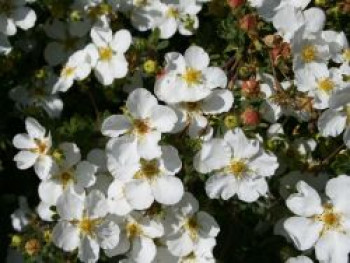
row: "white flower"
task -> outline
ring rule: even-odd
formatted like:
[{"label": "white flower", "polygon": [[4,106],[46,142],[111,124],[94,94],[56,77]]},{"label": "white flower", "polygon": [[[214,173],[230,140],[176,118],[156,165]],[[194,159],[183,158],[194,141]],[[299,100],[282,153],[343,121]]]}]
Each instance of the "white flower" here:
[{"label": "white flower", "polygon": [[[182,257],[178,257],[171,254],[169,250],[165,247],[158,247],[156,257],[153,263],[165,263],[163,262],[170,263],[214,263],[216,262],[213,256],[214,255],[207,255],[205,254],[210,254],[212,253],[201,254],[202,251],[198,251],[196,250],[187,255]],[[211,251],[216,244],[215,239],[209,239],[212,243],[212,248],[208,243],[208,249]]]},{"label": "white flower", "polygon": [[305,28],[303,27],[297,31],[293,38],[291,42],[293,57],[293,68],[297,82],[303,82],[303,80],[311,77],[312,76],[319,76],[323,72],[327,72],[327,64],[330,56],[329,53],[329,47],[322,37],[320,33],[314,34],[309,34],[305,35]]},{"label": "white flower", "polygon": [[322,38],[327,42],[329,46],[331,59],[337,63],[349,62],[350,60],[350,51],[348,41],[344,32],[340,32],[340,33],[330,30],[325,30],[327,31],[322,31]]},{"label": "white flower", "polygon": [[313,263],[313,262],[309,257],[305,256],[299,256],[297,257],[290,258],[284,263]]},{"label": "white flower", "polygon": [[6,35],[10,36],[15,35],[17,31],[17,27],[26,30],[33,27],[36,21],[36,15],[34,11],[30,8],[25,6],[26,2],[23,0],[4,0],[1,2],[0,13],[0,32]]},{"label": "white flower", "polygon": [[166,231],[166,235],[164,238],[166,244],[171,254],[175,256],[182,257],[197,255],[212,258],[212,251],[216,243],[215,239],[220,230],[214,218],[207,213],[202,211],[198,211],[199,205],[197,200],[190,193],[186,193],[180,203],[168,209],[164,224]]},{"label": "white flower", "polygon": [[98,191],[92,191],[87,197],[83,198],[77,195],[72,191],[68,191],[60,197],[57,203],[57,210],[60,220],[53,229],[52,238],[54,244],[65,251],[69,252],[78,249],[78,258],[83,262],[93,263],[98,261],[100,248],[105,249],[111,249],[118,245],[120,231],[118,225],[106,217],[108,210],[108,205],[103,194]]},{"label": "white flower", "polygon": [[22,196],[19,196],[18,198],[19,208],[14,211],[11,215],[11,219],[13,228],[17,231],[20,232],[28,225],[30,221],[30,217],[32,212],[29,207],[28,204],[26,197]]},{"label": "white flower", "polygon": [[163,18],[163,9],[164,5],[158,0],[132,0],[131,11],[131,20],[132,24],[137,30],[142,31],[146,31],[150,29],[154,29],[158,25],[160,24]]},{"label": "white flower", "polygon": [[325,109],[329,107],[329,101],[333,93],[337,90],[345,87],[345,83],[336,78],[336,69],[332,67],[332,69],[324,71],[319,71],[315,72],[315,74],[308,77],[302,78],[301,82],[297,83],[298,90],[303,92],[307,92],[310,97],[314,98],[313,103],[314,108],[319,109]]},{"label": "white flower", "polygon": [[286,203],[288,207],[296,216],[287,219],[284,223],[284,227],[292,239],[296,247],[300,250],[307,250],[314,247],[317,259],[322,262],[337,263],[348,262],[348,254],[350,251],[350,236],[349,227],[350,213],[348,203],[350,190],[350,177],[345,175],[341,175],[333,179],[329,180],[326,186],[325,193],[329,199],[322,203],[321,199],[317,192],[302,180],[297,185],[298,193],[292,195],[287,199]]},{"label": "white flower", "polygon": [[132,41],[130,32],[124,29],[117,31],[113,36],[112,30],[108,27],[93,27],[91,31],[91,37],[93,42],[86,47],[90,55],[95,74],[99,82],[104,85],[111,85],[114,79],[117,79],[125,77],[128,71],[128,63],[125,57],[124,53],[128,50],[130,46]]},{"label": "white flower", "polygon": [[206,192],[210,198],[221,198],[226,200],[237,194],[239,199],[246,202],[254,202],[261,196],[267,195],[268,187],[266,178],[272,176],[278,167],[277,158],[273,155],[265,152],[262,148],[257,140],[248,140],[241,129],[237,128],[235,130],[229,131],[225,134],[224,139],[216,139],[203,143],[202,148],[194,158],[194,168],[201,173],[209,173],[214,171],[214,175],[210,177],[206,183]]},{"label": "white flower", "polygon": [[257,9],[257,11],[262,18],[267,21],[272,21],[274,16],[275,15],[277,11],[276,9],[279,5],[280,4],[280,0],[248,0],[251,6]]},{"label": "white flower", "polygon": [[36,173],[40,179],[46,179],[49,177],[49,173],[53,165],[53,160],[50,154],[50,150],[52,143],[51,139],[51,135],[46,135],[46,130],[34,118],[28,117],[25,121],[26,131],[27,129],[27,134],[18,134],[14,137],[13,141],[13,145],[17,148],[21,150],[14,158],[15,163],[19,169],[27,169],[33,165]]},{"label": "white flower", "polygon": [[224,112],[228,112],[231,108],[234,102],[234,98],[232,92],[228,90],[216,89],[215,88],[209,96],[204,99],[197,102],[184,102],[172,105],[178,117],[178,121],[175,126],[172,132],[175,133],[179,132],[188,127],[188,132],[189,136],[193,138],[201,136],[206,130],[208,126],[208,121],[205,115],[215,115],[220,114]]},{"label": "white flower", "polygon": [[[330,106],[331,108],[327,110],[322,113],[318,120],[318,128],[322,136],[327,137],[335,137],[339,135],[344,131],[343,138],[344,142],[349,149],[350,147],[350,127],[349,123],[350,115],[350,105],[349,88],[340,90],[333,95],[330,101]],[[341,105],[348,100],[348,104],[341,106]]]},{"label": "white flower", "polygon": [[65,23],[56,19],[51,22],[45,24],[44,28],[45,32],[48,36],[54,40],[53,42],[49,42],[44,51],[44,57],[47,62],[50,66],[55,66],[60,64],[66,61],[70,56],[73,52],[83,47],[84,39],[82,38],[81,31],[74,31],[72,27],[73,23]]},{"label": "white flower", "polygon": [[74,191],[78,193],[83,193],[85,188],[92,186],[96,180],[95,174],[97,171],[97,166],[92,164],[87,161],[81,161],[81,156],[79,148],[75,144],[69,143],[62,143],[59,147],[63,153],[64,159],[60,161],[51,169],[50,176],[49,180],[44,180],[40,183],[38,191],[39,191],[39,195],[42,201],[49,205],[55,205],[59,197],[70,187],[74,187]]},{"label": "white flower", "polygon": [[115,220],[119,225],[121,230],[120,237],[120,241],[118,245],[114,248],[110,250],[105,250],[106,254],[110,257],[123,254],[127,252],[127,256],[130,261],[128,262],[143,263],[151,263],[156,255],[156,246],[154,242],[154,238],[160,238],[164,233],[164,229],[162,224],[158,221],[143,215],[135,212],[123,218],[115,218]]},{"label": "white flower", "polygon": [[158,144],[161,138],[161,133],[171,132],[177,120],[176,114],[171,108],[158,104],[157,100],[148,90],[139,88],[130,93],[126,103],[127,115],[113,115],[104,120],[101,130],[103,135],[114,138],[122,136],[127,136],[137,141],[137,151],[142,158],[151,159],[160,156],[161,152],[160,147]]},{"label": "white flower", "polygon": [[91,70],[91,62],[90,58],[88,54],[87,48],[85,48],[76,52],[70,56],[67,62],[61,71],[60,76],[53,88],[53,92],[66,92],[73,84],[75,80],[80,81],[86,78],[90,74]]},{"label": "white flower", "polygon": [[174,0],[170,1],[167,1],[167,4],[163,4],[163,18],[158,27],[160,30],[160,38],[167,39],[173,36],[178,29],[180,34],[185,35],[192,35],[194,31],[198,28],[199,24],[198,18],[196,16],[200,11],[202,7],[194,0]]},{"label": "white flower", "polygon": [[107,150],[107,164],[109,169],[112,174],[116,178],[110,186],[108,190],[108,197],[110,201],[110,212],[114,214],[121,215],[127,214],[134,209],[141,210],[149,208],[155,200],[159,203],[167,205],[172,205],[180,201],[184,191],[182,183],[180,179],[174,176],[181,168],[181,161],[175,148],[170,146],[161,146],[162,156],[151,160],[147,160],[139,157],[136,151],[135,143],[127,143],[127,141],[119,139],[115,141]]},{"label": "white flower", "polygon": [[168,103],[195,102],[203,99],[210,95],[213,89],[220,87],[221,88],[225,88],[227,84],[227,77],[223,70],[217,67],[209,67],[209,55],[200,47],[196,46],[192,46],[187,49],[184,56],[175,52],[167,53],[165,57],[166,63],[163,75],[158,78],[155,84],[155,94],[159,99]]}]

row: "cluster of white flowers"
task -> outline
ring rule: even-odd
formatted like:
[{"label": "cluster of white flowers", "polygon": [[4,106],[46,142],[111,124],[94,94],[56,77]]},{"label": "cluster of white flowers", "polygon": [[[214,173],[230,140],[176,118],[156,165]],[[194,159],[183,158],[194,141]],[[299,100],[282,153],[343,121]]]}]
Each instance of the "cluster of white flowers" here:
[{"label": "cluster of white flowers", "polygon": [[[38,189],[40,201],[36,211],[43,221],[55,222],[53,241],[56,246],[67,252],[77,251],[81,262],[98,262],[101,248],[107,256],[125,255],[121,262],[139,263],[156,262],[215,262],[213,251],[220,228],[213,217],[199,209],[199,203],[191,193],[187,192],[178,174],[182,171],[182,154],[174,146],[163,143],[164,134],[183,133],[200,142],[200,149],[193,158],[193,167],[198,173],[210,175],[204,187],[209,198],[226,200],[236,197],[247,204],[269,195],[268,179],[275,174],[280,165],[275,155],[264,148],[264,141],[260,135],[247,136],[242,128],[236,128],[219,133],[212,128],[208,117],[229,112],[234,105],[233,91],[227,88],[228,80],[225,70],[210,65],[210,55],[201,47],[192,44],[183,54],[172,52],[166,54],[162,72],[155,80],[153,93],[143,87],[137,79],[129,94],[122,114],[113,114],[102,121],[101,132],[108,139],[104,149],[92,149],[84,160],[76,143],[53,141],[50,133],[34,118],[28,117],[25,121],[26,133],[15,135],[13,145],[20,150],[14,158],[19,170],[32,167],[41,181]],[[318,128],[323,137],[343,135],[345,145],[350,149],[350,83],[343,78],[350,75],[350,52],[345,34],[324,29],[326,17],[321,9],[307,7],[311,0],[249,0],[264,19],[272,22],[278,33],[291,47],[293,58],[293,69],[295,78],[278,84],[284,92],[293,86],[311,98],[313,108],[319,111]],[[72,4],[84,14],[79,21],[65,22],[54,20],[44,25],[45,32],[52,41],[44,49],[44,57],[48,64],[47,74],[33,92],[24,86],[14,88],[9,94],[19,107],[34,105],[44,108],[50,117],[59,117],[64,106],[58,94],[69,90],[74,84],[87,78],[92,72],[99,83],[104,86],[112,85],[115,80],[125,78],[130,70],[126,55],[133,42],[131,33],[124,28],[113,33],[108,16],[96,9],[103,1],[94,0],[77,1]],[[305,251],[315,247],[316,258],[322,262],[337,263],[347,262],[350,249],[349,208],[350,176],[342,175],[329,180],[326,173],[309,182],[304,174],[293,172],[281,178],[281,196],[285,198],[287,206],[296,216],[283,220],[284,229],[299,250]],[[192,35],[199,26],[198,15],[205,1],[193,0],[108,0],[108,5],[114,10],[128,15],[133,26],[140,31],[160,29],[160,38],[168,39],[178,31],[183,35]],[[7,37],[16,34],[17,27],[25,30],[33,27],[36,19],[34,11],[25,6],[25,0],[0,0],[0,53],[9,52]],[[307,112],[297,111],[290,105],[279,105],[275,100],[277,80],[272,75],[262,74],[258,76],[265,99],[261,109],[265,120],[272,123],[267,133],[269,137],[278,138],[283,132],[283,127],[277,123],[281,115],[294,116],[304,122],[310,118]],[[308,158],[308,153],[314,151],[317,143],[312,140],[297,140],[292,143],[300,154]],[[14,224],[19,231],[27,224],[25,217],[28,207],[13,214]],[[305,256],[299,256],[286,262],[312,262]],[[317,191],[322,192],[324,187],[327,198],[320,197]],[[56,66],[61,68],[59,76],[54,73]],[[287,197],[295,186],[298,192]]]}]

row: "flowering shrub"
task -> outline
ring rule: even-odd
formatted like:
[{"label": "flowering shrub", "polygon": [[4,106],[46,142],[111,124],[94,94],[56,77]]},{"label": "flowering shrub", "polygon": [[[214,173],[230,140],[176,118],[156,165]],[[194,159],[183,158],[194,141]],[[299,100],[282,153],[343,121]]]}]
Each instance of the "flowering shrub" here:
[{"label": "flowering shrub", "polygon": [[349,263],[350,242],[350,50],[347,42],[350,1],[291,0],[0,0],[1,125],[0,148],[2,194],[0,199],[3,224],[1,250],[6,251],[7,262],[121,262],[136,263],[293,262]]}]

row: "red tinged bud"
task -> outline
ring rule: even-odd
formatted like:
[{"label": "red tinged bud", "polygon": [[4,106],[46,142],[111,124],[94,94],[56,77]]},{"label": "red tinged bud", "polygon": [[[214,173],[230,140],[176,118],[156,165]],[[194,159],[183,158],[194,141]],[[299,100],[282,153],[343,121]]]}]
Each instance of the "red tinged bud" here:
[{"label": "red tinged bud", "polygon": [[255,126],[259,124],[260,122],[260,116],[259,112],[251,108],[247,108],[241,115],[241,119],[243,124],[246,125],[251,126]]},{"label": "red tinged bud", "polygon": [[245,0],[227,0],[228,4],[231,8],[237,8],[244,4],[245,2]]},{"label": "red tinged bud", "polygon": [[244,16],[239,20],[239,25],[241,29],[248,32],[248,31],[252,31],[256,29],[258,21],[256,16],[252,14],[248,14]]},{"label": "red tinged bud", "polygon": [[259,83],[257,80],[253,79],[251,80],[243,81],[241,87],[243,95],[246,97],[258,96],[260,92],[260,88]]}]

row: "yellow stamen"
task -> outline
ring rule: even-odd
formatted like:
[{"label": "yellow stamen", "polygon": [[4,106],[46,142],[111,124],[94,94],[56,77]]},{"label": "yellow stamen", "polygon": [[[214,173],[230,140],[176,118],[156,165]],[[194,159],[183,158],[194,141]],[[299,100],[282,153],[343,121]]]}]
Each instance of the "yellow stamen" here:
[{"label": "yellow stamen", "polygon": [[238,160],[232,160],[228,167],[229,170],[235,177],[240,178],[244,175],[242,174],[248,170],[247,166],[244,161]]},{"label": "yellow stamen", "polygon": [[184,73],[182,77],[184,80],[188,85],[192,85],[199,84],[201,80],[202,76],[202,72],[192,68],[187,68],[185,73]]},{"label": "yellow stamen", "polygon": [[308,45],[304,47],[301,53],[301,57],[305,64],[306,63],[310,63],[317,59],[317,50],[315,46],[313,45]]},{"label": "yellow stamen", "polygon": [[141,235],[142,233],[143,232],[141,227],[135,222],[131,222],[126,225],[126,229],[127,237],[130,239],[134,238]]},{"label": "yellow stamen", "polygon": [[63,68],[61,72],[61,76],[64,77],[71,77],[75,72],[76,68],[75,67],[71,67],[67,66]]},{"label": "yellow stamen", "polygon": [[152,160],[149,160],[141,159],[140,164],[141,162],[141,169],[136,173],[134,177],[137,179],[141,179],[142,178],[147,179],[151,179],[158,175],[160,171],[159,169],[158,162],[156,159]]},{"label": "yellow stamen", "polygon": [[327,93],[329,93],[333,90],[335,86],[333,81],[330,79],[328,78],[327,78],[320,80],[318,83],[318,88],[323,91]]},{"label": "yellow stamen", "polygon": [[148,124],[145,120],[134,120],[133,125],[134,123],[133,128],[134,126],[134,132],[139,135],[143,135],[147,134],[150,130],[150,128]]},{"label": "yellow stamen", "polygon": [[196,218],[194,217],[190,217],[192,218],[187,218],[185,222],[184,227],[189,233],[190,238],[194,241],[198,239],[198,233],[199,225]]},{"label": "yellow stamen", "polygon": [[170,18],[177,18],[179,16],[179,12],[178,9],[177,9],[174,7],[170,7],[167,12],[167,16]]},{"label": "yellow stamen", "polygon": [[110,61],[112,58],[113,54],[113,50],[109,47],[101,47],[98,49],[99,53],[100,59],[104,61]]}]

